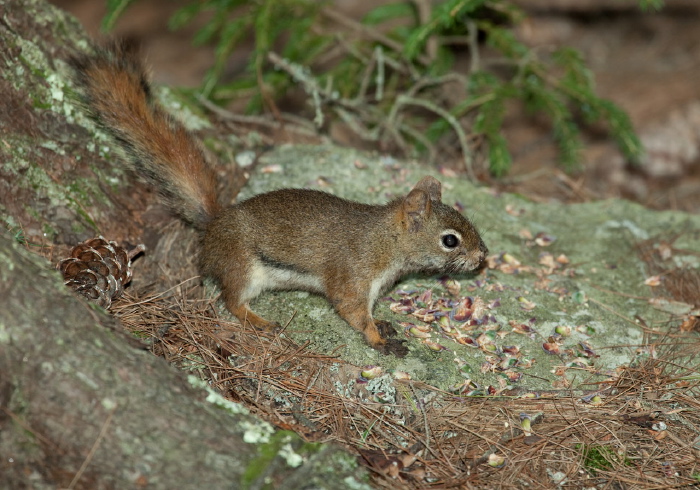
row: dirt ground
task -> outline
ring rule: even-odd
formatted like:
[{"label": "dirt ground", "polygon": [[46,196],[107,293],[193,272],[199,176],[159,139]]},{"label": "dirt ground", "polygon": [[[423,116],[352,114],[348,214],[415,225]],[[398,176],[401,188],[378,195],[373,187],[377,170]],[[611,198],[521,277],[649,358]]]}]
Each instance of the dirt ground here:
[{"label": "dirt ground", "polygon": [[[600,128],[589,131],[581,171],[565,174],[556,166],[556,154],[548,128],[519,111],[513,111],[507,120],[505,131],[514,159],[513,170],[504,180],[488,182],[494,187],[523,194],[537,200],[556,200],[572,202],[609,197],[626,197],[655,209],[673,209],[696,212],[700,209],[700,102],[700,5],[684,0],[670,0],[660,13],[641,13],[632,2],[575,2],[564,0],[519,0],[531,15],[518,29],[518,37],[529,45],[544,49],[565,45],[580,49],[594,73],[600,95],[616,102],[628,112],[647,152],[641,166],[627,163]],[[147,52],[156,80],[168,84],[195,86],[213,59],[212,47],[192,47],[189,40],[195,25],[175,33],[167,30],[167,19],[184,1],[143,0],[130,7],[117,25],[115,35],[128,37],[141,44]],[[87,0],[52,0],[58,5],[75,14],[93,35],[99,36],[99,24],[104,12],[104,3]],[[357,16],[362,3],[352,0],[337,0],[338,8]],[[230,77],[243,68],[245,52],[234,56],[228,68]]]}]

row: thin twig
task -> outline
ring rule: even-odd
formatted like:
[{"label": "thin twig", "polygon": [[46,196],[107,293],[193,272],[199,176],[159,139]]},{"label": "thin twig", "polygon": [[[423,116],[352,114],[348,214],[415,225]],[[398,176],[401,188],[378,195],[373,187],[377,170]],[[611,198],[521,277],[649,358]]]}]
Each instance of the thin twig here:
[{"label": "thin twig", "polygon": [[478,30],[476,24],[473,20],[469,19],[466,23],[468,34],[468,43],[470,55],[470,73],[474,74],[480,70],[480,59],[478,37]]},{"label": "thin twig", "polygon": [[[421,26],[427,24],[431,21],[432,13],[432,6],[430,1],[426,0],[412,0],[416,6],[418,14],[418,20]],[[427,40],[425,48],[426,47],[427,56],[431,63],[437,58],[439,46],[437,38],[434,36],[430,36]]]},{"label": "thin twig", "polygon": [[[400,43],[386,36],[370,26],[362,24],[330,8],[323,8],[322,14],[334,21],[346,27],[359,32],[362,36],[386,46],[393,51],[399,53],[403,52],[403,45]],[[419,55],[416,59],[422,64],[428,66],[431,61],[426,55]]]},{"label": "thin twig", "polygon": [[73,489],[80,479],[92,460],[102,440],[105,436],[114,414],[117,408],[115,405],[109,413],[102,426],[100,432],[94,442],[87,456],[83,462],[77,473],[76,473],[68,486],[68,489]]},{"label": "thin twig", "polygon": [[389,123],[396,119],[396,115],[401,107],[407,105],[412,105],[422,107],[439,115],[448,122],[457,136],[459,141],[467,174],[472,180],[476,180],[472,165],[473,158],[463,129],[454,116],[444,109],[427,100],[399,95],[396,100],[388,119]]}]

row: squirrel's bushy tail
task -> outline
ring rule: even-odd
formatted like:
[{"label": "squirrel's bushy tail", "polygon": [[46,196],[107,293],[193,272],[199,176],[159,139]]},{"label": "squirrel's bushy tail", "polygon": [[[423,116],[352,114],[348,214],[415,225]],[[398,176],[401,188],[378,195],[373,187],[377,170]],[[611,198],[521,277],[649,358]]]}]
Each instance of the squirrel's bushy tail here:
[{"label": "squirrel's bushy tail", "polygon": [[129,163],[139,174],[156,187],[171,208],[185,220],[199,229],[222,209],[217,197],[217,178],[214,170],[207,162],[200,144],[182,125],[163,110],[153,98],[144,67],[137,55],[123,44],[116,42],[96,50],[96,54],[76,57],[71,60],[87,111],[125,150],[129,158]]}]

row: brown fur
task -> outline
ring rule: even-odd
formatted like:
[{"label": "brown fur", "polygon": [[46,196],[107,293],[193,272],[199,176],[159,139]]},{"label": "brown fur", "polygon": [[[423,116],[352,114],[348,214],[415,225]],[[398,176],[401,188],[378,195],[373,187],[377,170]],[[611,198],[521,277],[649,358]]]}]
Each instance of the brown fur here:
[{"label": "brown fur", "polygon": [[488,251],[473,225],[458,212],[441,202],[441,183],[432,177],[424,177],[407,196],[383,205],[368,205],[345,200],[319,191],[296,189],[285,189],[262,194],[225,209],[218,204],[215,175],[194,138],[152,100],[141,63],[117,44],[92,56],[73,60],[79,85],[84,89],[87,108],[127,151],[136,170],[158,188],[176,212],[202,231],[202,245],[199,260],[202,273],[213,278],[220,285],[226,306],[239,320],[263,329],[278,327],[249,310],[248,303],[266,289],[303,289],[325,295],[342,318],[364,335],[370,346],[402,356],[408,351],[400,342],[386,339],[380,332],[387,332],[386,326],[372,319],[372,308],[380,293],[403,275],[413,272],[467,272],[478,267]]}]

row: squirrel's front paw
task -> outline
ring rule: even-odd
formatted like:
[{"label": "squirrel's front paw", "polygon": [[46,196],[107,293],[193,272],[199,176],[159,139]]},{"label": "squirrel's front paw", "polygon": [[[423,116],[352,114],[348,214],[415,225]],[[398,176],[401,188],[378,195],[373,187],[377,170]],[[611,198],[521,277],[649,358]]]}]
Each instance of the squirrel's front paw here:
[{"label": "squirrel's front paw", "polygon": [[381,352],[386,355],[395,355],[396,357],[403,358],[408,354],[409,350],[405,344],[406,340],[388,339],[385,344],[382,345],[380,349]]},{"label": "squirrel's front paw", "polygon": [[395,336],[397,332],[394,326],[389,321],[381,320],[374,320],[374,322],[380,335],[384,338],[391,337]]}]

